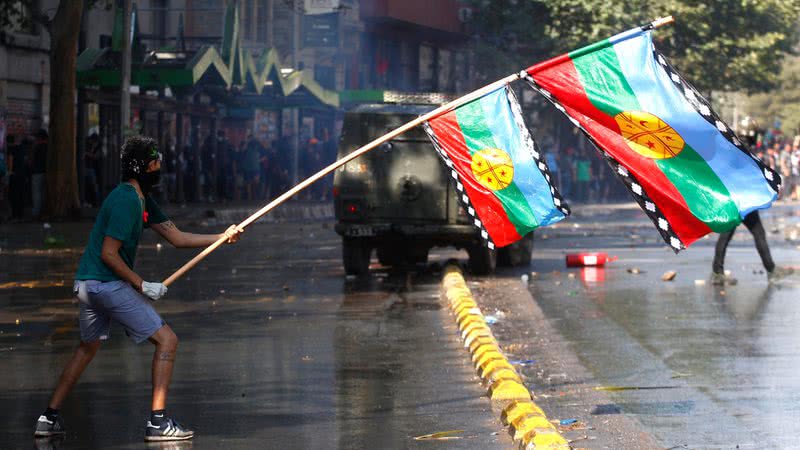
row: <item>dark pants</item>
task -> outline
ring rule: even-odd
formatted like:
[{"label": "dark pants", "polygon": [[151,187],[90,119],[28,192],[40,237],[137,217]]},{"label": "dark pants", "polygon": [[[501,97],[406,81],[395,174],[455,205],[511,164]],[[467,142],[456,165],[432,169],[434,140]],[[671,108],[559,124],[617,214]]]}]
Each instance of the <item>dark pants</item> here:
[{"label": "dark pants", "polygon": [[9,186],[9,197],[13,218],[22,218],[24,214],[24,210],[27,198],[26,195],[30,186],[26,186],[26,181],[24,177],[17,175],[11,175]]},{"label": "dark pants", "polygon": [[[744,218],[743,222],[753,236],[757,250],[761,258],[763,265],[768,272],[772,272],[775,267],[766,238],[765,231],[759,216],[758,211],[753,211]],[[724,273],[724,262],[726,251],[735,231],[735,227],[733,230],[720,234],[715,248],[715,254],[712,267],[714,273]]]}]

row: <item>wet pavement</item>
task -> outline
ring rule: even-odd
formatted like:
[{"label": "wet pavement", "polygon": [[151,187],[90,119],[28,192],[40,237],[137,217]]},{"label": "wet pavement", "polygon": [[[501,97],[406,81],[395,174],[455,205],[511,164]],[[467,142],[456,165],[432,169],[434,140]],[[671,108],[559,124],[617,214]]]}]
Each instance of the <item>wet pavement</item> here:
[{"label": "wet pavement", "polygon": [[[376,267],[367,282],[345,281],[340,260],[340,242],[329,221],[253,225],[237,245],[222,248],[173,286],[156,307],[181,339],[168,404],[169,412],[198,432],[194,441],[156,448],[506,448],[512,444],[491,408],[457,336],[457,328],[439,300],[440,265],[433,264],[410,273],[390,272]],[[0,225],[0,448],[147,448],[141,439],[149,407],[151,345],[134,345],[119,326],[112,326],[112,334],[61,409],[69,432],[64,440],[34,442],[32,432],[35,419],[47,403],[53,384],[78,340],[76,308],[70,295],[71,279],[91,222],[44,226],[40,224]],[[146,231],[136,264],[145,278],[159,281],[197,252],[157,246],[155,238]],[[413,440],[415,436],[449,430],[462,430],[454,440],[431,442]],[[189,231],[206,231],[201,225],[181,226]],[[434,261],[448,258],[446,252],[432,255]]]},{"label": "wet pavement", "polygon": [[[738,231],[728,251],[727,265],[740,284],[719,289],[707,283],[715,238],[704,239],[677,256],[665,247],[652,225],[634,205],[576,207],[577,214],[562,224],[538,231],[531,267],[498,270],[496,277],[466,277],[499,340],[550,419],[577,422],[559,427],[577,449],[654,449],[800,448],[799,350],[800,275],[769,285],[748,232]],[[367,281],[345,280],[340,261],[340,245],[329,221],[255,225],[238,245],[221,249],[174,286],[157,307],[181,338],[169,410],[199,432],[194,442],[166,448],[511,448],[511,441],[492,410],[456,334],[456,327],[439,298],[440,265],[450,257],[465,258],[465,252],[433,251],[430,264],[408,272],[392,272],[375,265]],[[30,430],[78,336],[69,285],[89,223],[72,224],[0,226],[0,448],[36,448]],[[142,429],[148,408],[151,347],[133,345],[118,326],[63,407],[69,434],[49,448],[143,448]],[[800,266],[800,205],[779,205],[762,215],[777,264]],[[162,279],[195,253],[162,247],[150,235],[143,243],[139,262],[146,279]],[[579,251],[604,251],[619,258],[602,269],[566,269],[565,254]],[[463,430],[454,441],[416,441],[413,437],[447,430]],[[678,272],[673,282],[661,281],[663,272]],[[205,230],[198,222],[186,229]]]},{"label": "wet pavement", "polygon": [[[649,221],[635,208],[596,209],[549,230],[540,230],[531,268],[535,274],[519,269],[502,271],[496,279],[480,282],[485,308],[493,308],[507,317],[493,328],[514,358],[535,360],[522,369],[539,402],[553,419],[578,418],[578,431],[565,431],[582,448],[653,448],[652,437],[663,448],[718,449],[741,448],[800,448],[797,437],[800,432],[800,329],[800,274],[769,285],[748,231],[739,229],[729,250],[726,266],[739,281],[738,286],[715,287],[708,282],[715,237],[704,240],[677,255],[666,249]],[[792,230],[797,230],[799,205],[782,205],[762,214],[774,258],[779,265],[800,265],[800,249]],[[619,258],[603,268],[566,269],[565,254],[579,251],[602,251]],[[527,310],[541,315],[539,325],[524,322],[525,307],[496,292],[513,290],[515,286],[527,286]],[[662,273],[672,270],[678,273],[672,282],[661,281]]]}]

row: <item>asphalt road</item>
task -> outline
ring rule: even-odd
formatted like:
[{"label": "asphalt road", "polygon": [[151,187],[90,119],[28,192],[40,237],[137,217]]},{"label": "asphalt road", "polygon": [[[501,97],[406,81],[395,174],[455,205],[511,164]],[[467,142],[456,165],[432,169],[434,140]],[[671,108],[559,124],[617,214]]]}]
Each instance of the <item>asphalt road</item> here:
[{"label": "asphalt road", "polygon": [[[268,224],[251,227],[237,245],[221,249],[175,285],[156,307],[181,338],[167,411],[198,432],[193,442],[169,445],[165,448],[427,448],[444,443],[449,448],[508,448],[511,444],[471,366],[457,334],[457,329],[439,297],[441,274],[435,264],[411,273],[393,273],[376,267],[368,281],[346,281],[341,264],[339,240],[328,221],[303,223]],[[134,345],[117,325],[61,410],[69,432],[64,440],[34,442],[32,435],[35,420],[46,404],[55,380],[78,340],[76,307],[70,297],[71,278],[91,223],[57,224],[46,230],[40,224],[0,225],[0,448],[143,448],[144,425],[149,412],[151,344]],[[136,263],[146,279],[162,279],[195,253],[157,246],[147,231]],[[415,436],[460,429],[453,440],[435,442],[414,440]],[[43,245],[49,235],[51,247]]]},{"label": "asphalt road", "polygon": [[[707,284],[714,239],[702,240],[677,256],[665,247],[649,221],[632,205],[575,208],[582,212],[557,226],[538,231],[533,261],[530,267],[501,269],[495,277],[466,277],[511,362],[516,365],[550,419],[578,421],[560,428],[577,449],[656,449],[799,448],[798,331],[800,276],[768,285],[748,232],[739,230],[729,250],[728,265],[740,284],[722,289]],[[388,271],[375,264],[367,281],[345,280],[339,259],[340,245],[329,221],[255,225],[237,246],[223,248],[173,287],[158,309],[182,339],[170,399],[169,411],[199,432],[193,443],[172,448],[510,448],[512,443],[497,419],[458,339],[455,324],[439,297],[440,265],[453,256],[464,259],[467,254],[445,250],[433,252],[430,264],[410,272]],[[0,227],[0,448],[36,448],[31,428],[77,338],[75,306],[69,296],[70,281],[89,223],[55,225],[49,231],[38,225]],[[140,448],[149,395],[150,344],[135,346],[118,327],[63,408],[69,432],[65,440],[38,448]],[[799,265],[800,209],[797,205],[780,205],[763,214],[775,260],[782,265]],[[138,261],[146,278],[159,279],[170,273],[194,253],[156,247],[153,237],[146,238]],[[566,269],[564,255],[578,251],[604,251],[619,258],[602,269]],[[446,430],[462,430],[454,440],[426,442],[413,437]],[[660,280],[668,269],[678,272],[673,282]]]},{"label": "asphalt road", "polygon": [[[576,418],[578,423],[563,430],[581,448],[800,449],[800,393],[800,334],[797,324],[800,313],[800,274],[769,285],[748,231],[739,229],[729,249],[726,267],[739,279],[738,285],[719,288],[708,284],[715,237],[701,241],[677,255],[666,249],[650,222],[634,207],[607,208],[597,207],[554,228],[539,231],[531,275],[528,268],[501,271],[498,277],[477,284],[488,314],[505,316],[493,328],[514,359],[535,360],[522,369],[543,408],[555,419]],[[781,205],[762,213],[775,261],[780,265],[800,265],[797,232],[800,206]],[[566,269],[565,254],[580,251],[600,251],[619,258],[602,269]],[[499,294],[512,291],[524,285],[530,295],[520,300],[519,296]],[[678,272],[673,282],[661,281],[666,271]]]}]

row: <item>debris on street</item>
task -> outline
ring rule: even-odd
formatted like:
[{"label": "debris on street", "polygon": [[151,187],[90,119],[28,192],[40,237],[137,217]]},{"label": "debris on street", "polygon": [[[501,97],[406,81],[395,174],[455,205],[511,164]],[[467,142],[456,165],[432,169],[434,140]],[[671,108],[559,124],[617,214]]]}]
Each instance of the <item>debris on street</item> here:
[{"label": "debris on street", "polygon": [[662,281],[672,281],[676,278],[677,272],[673,271],[667,271],[661,276]]},{"label": "debris on street", "polygon": [[420,441],[431,440],[452,440],[461,439],[461,436],[455,436],[458,434],[464,433],[465,430],[448,430],[450,431],[445,431],[422,435],[414,437],[414,440]]}]

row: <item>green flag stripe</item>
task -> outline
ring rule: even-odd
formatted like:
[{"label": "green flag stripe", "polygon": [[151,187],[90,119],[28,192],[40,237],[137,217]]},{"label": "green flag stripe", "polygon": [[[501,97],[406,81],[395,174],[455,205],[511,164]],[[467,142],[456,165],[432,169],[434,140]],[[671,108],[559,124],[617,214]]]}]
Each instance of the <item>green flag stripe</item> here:
[{"label": "green flag stripe", "polygon": [[479,101],[474,101],[466,105],[455,110],[456,118],[460,126],[471,155],[478,151],[488,148],[498,148],[492,132],[486,125],[484,113]]},{"label": "green flag stripe", "polygon": [[612,117],[623,111],[635,111],[640,110],[640,105],[632,89],[625,78],[613,47],[604,46],[595,52],[586,54],[574,60],[574,64],[584,86],[585,91],[593,104],[599,109]]},{"label": "green flag stripe", "polygon": [[[728,191],[720,179],[703,158],[687,144],[684,149],[678,156],[667,159],[655,160],[656,164],[680,192],[693,215],[705,223],[715,232],[727,231],[740,222],[739,212]],[[641,107],[637,98],[622,72],[614,47],[598,45],[598,50],[593,53],[584,54],[573,61],[585,90],[592,104],[600,110],[612,117],[623,111],[640,111]]]},{"label": "green flag stripe", "polygon": [[[486,148],[499,148],[496,143],[492,131],[486,126],[484,113],[479,101],[475,101],[455,110],[456,118],[460,126],[471,155]],[[501,190],[493,191],[494,195],[499,198],[508,217],[513,224],[519,235],[523,236],[537,227],[538,221],[526,199],[516,184],[512,182],[509,186]],[[507,151],[509,149],[501,149]]]},{"label": "green flag stripe", "polygon": [[728,231],[737,225],[741,220],[738,208],[732,200],[729,192],[720,179],[703,158],[693,149],[689,145],[685,145],[684,149],[674,158],[656,160],[656,164],[673,184],[678,188],[692,213],[699,219],[705,223],[715,232],[721,232]]}]

